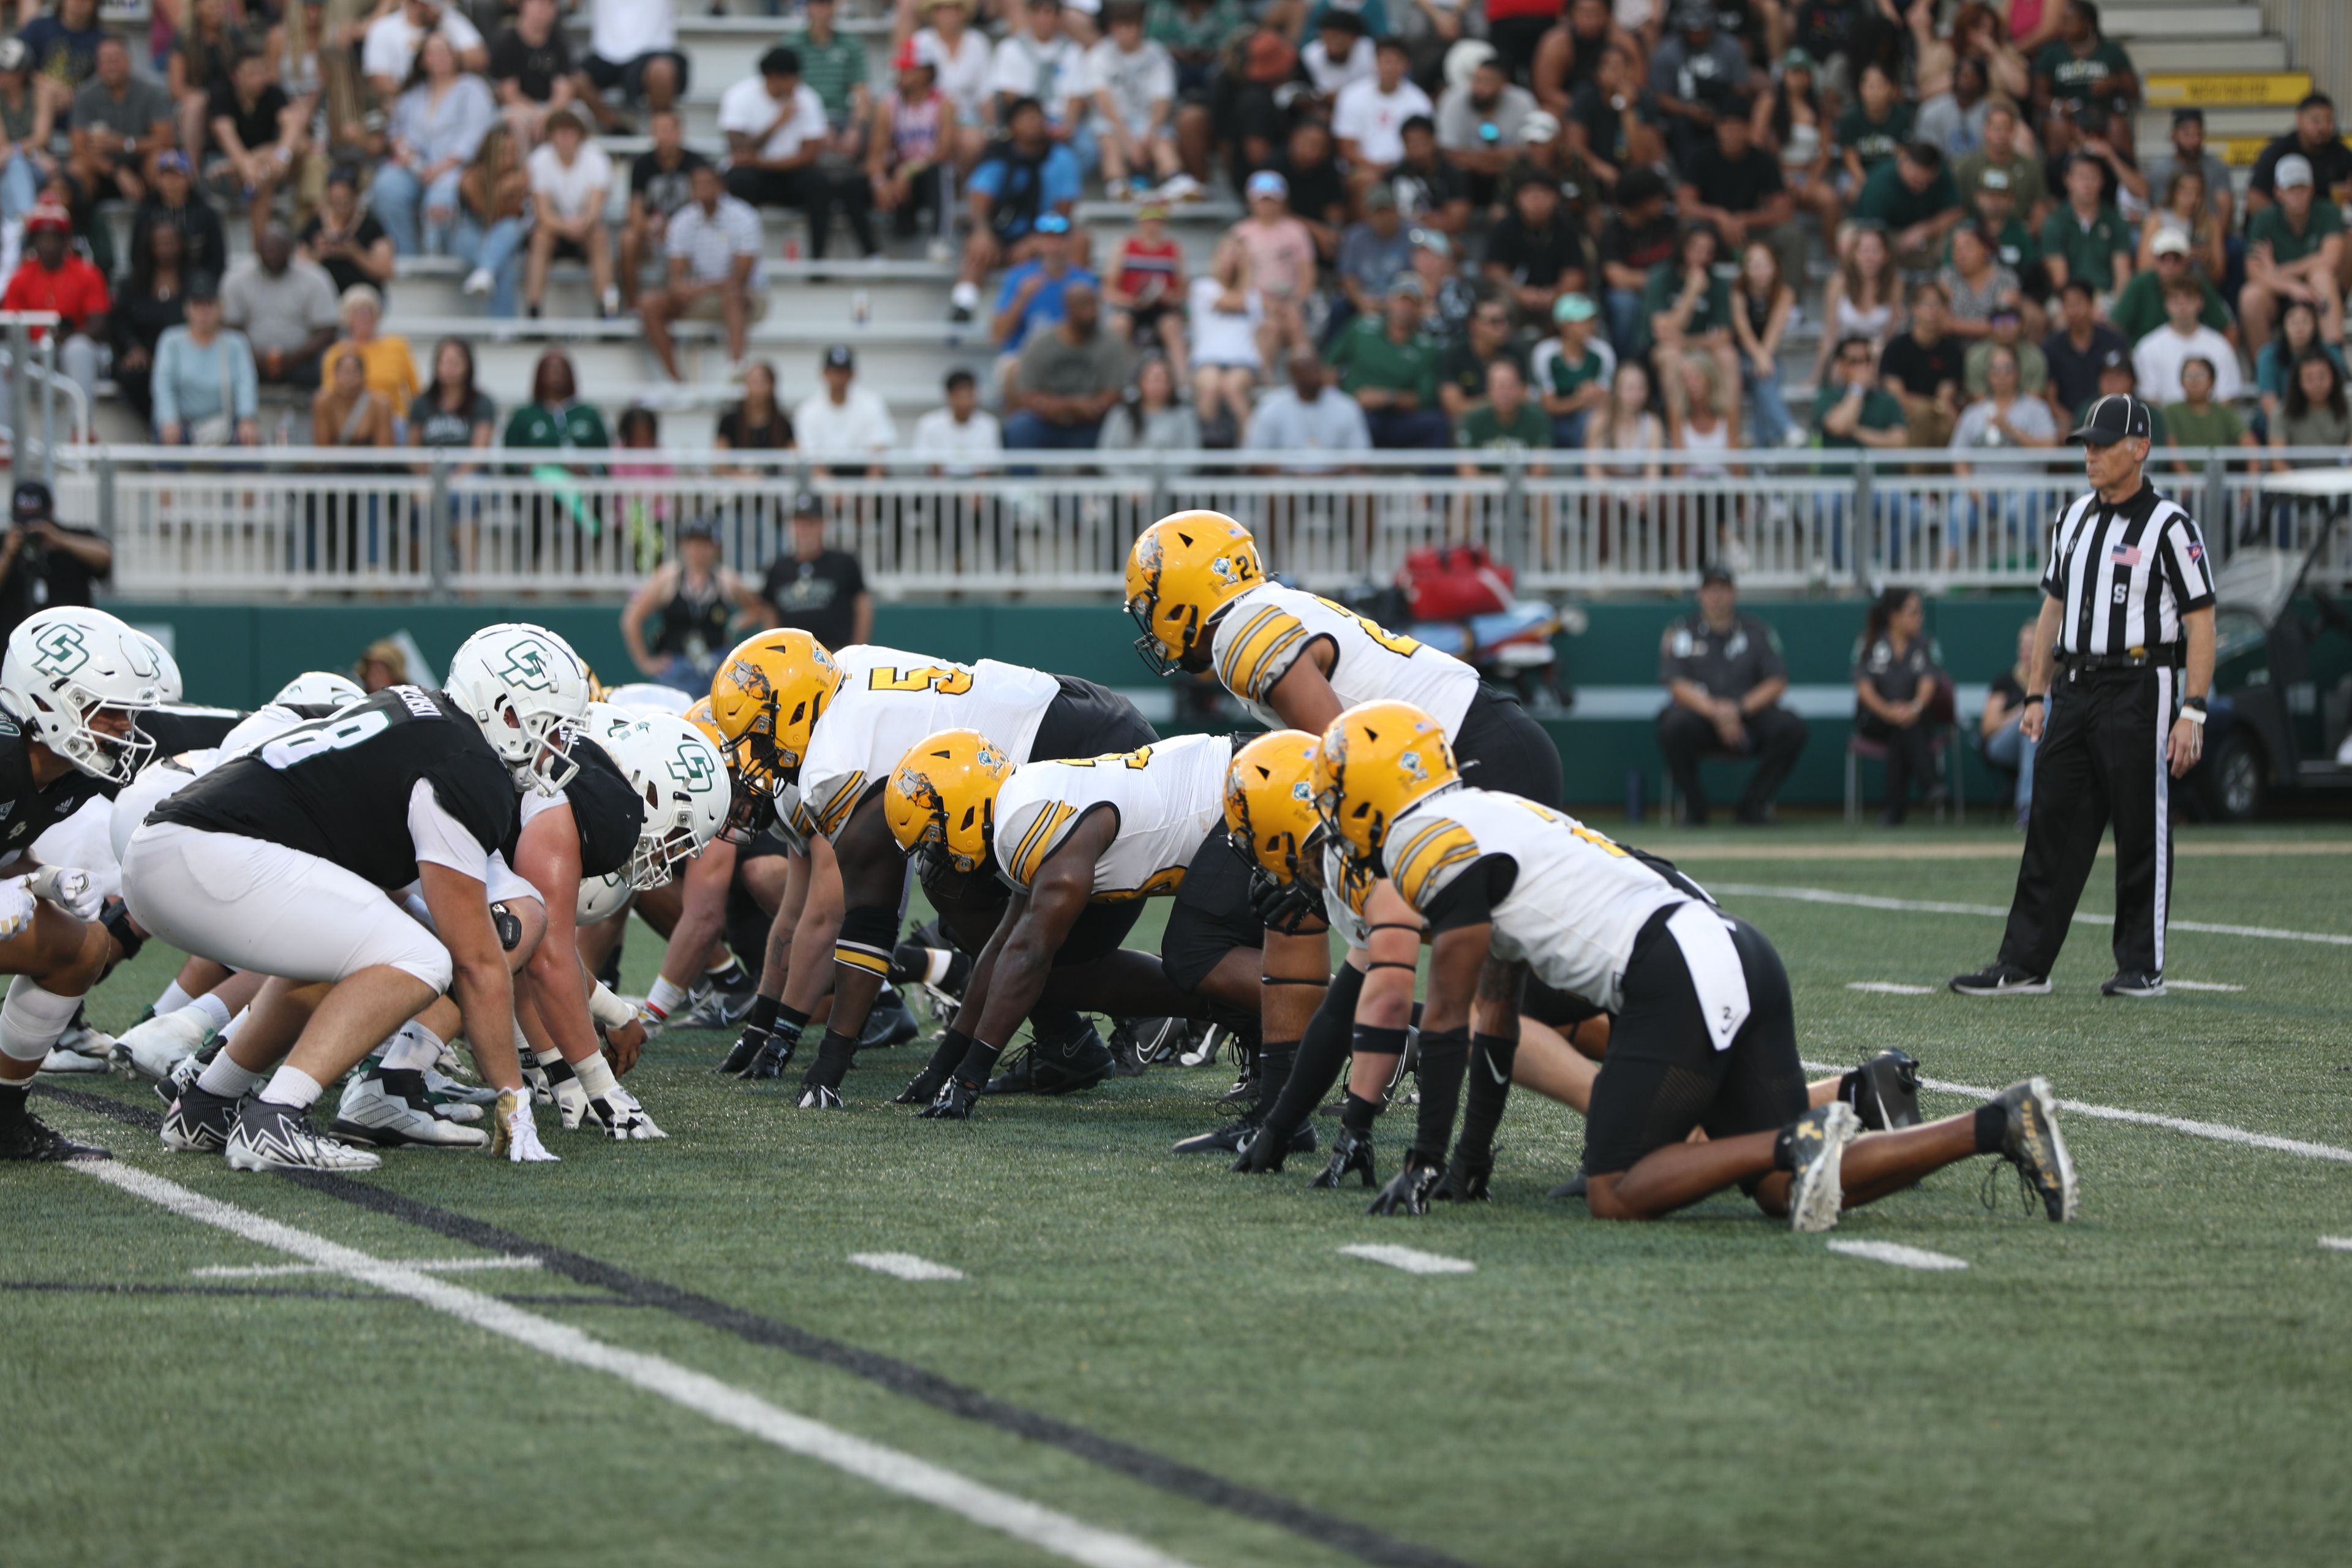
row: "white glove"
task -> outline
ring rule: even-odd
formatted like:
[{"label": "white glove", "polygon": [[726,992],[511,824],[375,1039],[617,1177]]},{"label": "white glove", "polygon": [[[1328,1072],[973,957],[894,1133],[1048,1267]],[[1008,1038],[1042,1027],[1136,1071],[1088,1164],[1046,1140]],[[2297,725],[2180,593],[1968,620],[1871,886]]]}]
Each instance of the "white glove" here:
[{"label": "white glove", "polygon": [[500,1090],[494,1110],[494,1131],[489,1150],[493,1156],[502,1153],[510,1163],[555,1163],[559,1159],[542,1145],[532,1121],[530,1093],[520,1090]]},{"label": "white glove", "polygon": [[590,1101],[590,1110],[610,1137],[616,1141],[651,1141],[667,1139],[667,1134],[655,1124],[634,1096],[616,1085],[608,1095]]},{"label": "white glove", "polygon": [[37,900],[26,885],[27,878],[13,878],[0,881],[0,942],[9,939],[29,929],[35,917]]},{"label": "white glove", "polygon": [[45,866],[26,878],[26,887],[36,897],[55,903],[79,921],[94,921],[103,910],[104,897],[94,889],[88,872],[79,868]]},{"label": "white glove", "polygon": [[585,1123],[593,1125],[588,1091],[574,1075],[551,1082],[552,1096],[563,1129],[578,1130]]}]

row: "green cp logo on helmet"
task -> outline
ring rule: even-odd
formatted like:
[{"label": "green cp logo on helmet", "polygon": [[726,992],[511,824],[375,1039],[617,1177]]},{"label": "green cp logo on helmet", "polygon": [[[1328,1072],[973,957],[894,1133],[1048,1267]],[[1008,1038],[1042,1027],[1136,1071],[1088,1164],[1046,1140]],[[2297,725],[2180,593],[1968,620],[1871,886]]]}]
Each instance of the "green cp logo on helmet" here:
[{"label": "green cp logo on helmet", "polygon": [[549,649],[538,640],[526,638],[507,648],[508,663],[496,672],[498,678],[509,685],[520,689],[539,691],[552,690],[555,681],[548,668]]},{"label": "green cp logo on helmet", "polygon": [[667,764],[667,770],[682,787],[695,794],[707,793],[714,787],[715,773],[707,752],[690,742],[680,742],[676,755]]},{"label": "green cp logo on helmet", "polygon": [[61,624],[47,630],[34,640],[37,654],[33,662],[36,669],[50,677],[63,678],[75,673],[89,662],[90,657],[82,629],[70,624]]}]

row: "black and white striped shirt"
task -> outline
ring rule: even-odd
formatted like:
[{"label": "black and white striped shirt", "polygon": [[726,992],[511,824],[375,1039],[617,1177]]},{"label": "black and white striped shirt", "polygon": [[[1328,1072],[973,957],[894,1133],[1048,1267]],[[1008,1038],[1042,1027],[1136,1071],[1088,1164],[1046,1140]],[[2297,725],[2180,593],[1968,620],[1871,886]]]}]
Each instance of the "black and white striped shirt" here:
[{"label": "black and white striped shirt", "polygon": [[2120,505],[2109,505],[2094,490],[2073,501],[2057,518],[2041,586],[2064,607],[2056,647],[2063,654],[2126,655],[2139,650],[2177,647],[2183,641],[2182,616],[2214,604],[2214,588],[2200,531],[2187,512],[2144,479],[2137,493]]}]

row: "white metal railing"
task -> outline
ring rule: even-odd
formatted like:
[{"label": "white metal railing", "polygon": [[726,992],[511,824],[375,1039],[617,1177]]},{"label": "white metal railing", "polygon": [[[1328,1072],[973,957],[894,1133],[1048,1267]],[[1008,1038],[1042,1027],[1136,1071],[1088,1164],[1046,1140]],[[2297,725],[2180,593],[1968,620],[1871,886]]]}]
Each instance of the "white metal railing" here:
[{"label": "white metal railing", "polygon": [[[1960,474],[1943,452],[1741,453],[1737,475],[1568,453],[1354,453],[1349,465],[1309,468],[1281,453],[1014,453],[984,472],[949,475],[906,453],[829,462],[820,454],[526,451],[407,452],[78,447],[58,451],[61,512],[101,528],[116,543],[115,588],[131,596],[229,597],[373,593],[494,595],[623,594],[675,549],[678,525],[693,519],[716,525],[728,563],[751,573],[787,549],[792,497],[804,486],[819,494],[833,542],[854,552],[884,594],[1116,594],[1136,533],[1167,512],[1198,506],[1231,513],[1257,534],[1271,569],[1320,591],[1391,578],[1411,549],[1444,542],[1477,543],[1517,569],[1523,593],[1682,590],[1704,564],[1724,563],[1761,590],[1845,589],[1895,580],[1937,588],[2029,585],[2039,579],[2051,519],[2085,484],[2079,468],[2045,456],[1985,455]],[[2304,550],[2344,498],[2280,492],[2266,453],[2168,450],[2151,461],[2158,483],[2200,518],[2217,561],[2246,542]],[[2324,581],[2352,579],[2352,529],[2342,529],[2318,568]],[[2341,450],[2288,453],[2305,469],[2352,458]]]}]

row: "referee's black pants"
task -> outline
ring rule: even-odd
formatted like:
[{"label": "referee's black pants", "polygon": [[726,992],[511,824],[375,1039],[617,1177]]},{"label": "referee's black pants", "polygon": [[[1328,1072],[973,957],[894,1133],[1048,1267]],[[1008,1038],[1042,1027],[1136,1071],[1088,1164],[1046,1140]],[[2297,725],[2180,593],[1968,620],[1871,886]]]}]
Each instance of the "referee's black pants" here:
[{"label": "referee's black pants", "polygon": [[2105,829],[2112,822],[2116,847],[2114,954],[2118,971],[2162,973],[2172,854],[2167,744],[2179,676],[2168,667],[2072,673],[2053,682],[2044,733],[2038,746],[2027,838],[2000,958],[2037,975],[2048,975],[2059,954]]}]

